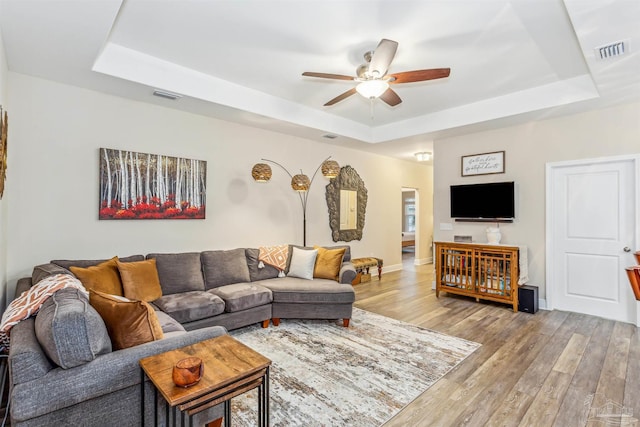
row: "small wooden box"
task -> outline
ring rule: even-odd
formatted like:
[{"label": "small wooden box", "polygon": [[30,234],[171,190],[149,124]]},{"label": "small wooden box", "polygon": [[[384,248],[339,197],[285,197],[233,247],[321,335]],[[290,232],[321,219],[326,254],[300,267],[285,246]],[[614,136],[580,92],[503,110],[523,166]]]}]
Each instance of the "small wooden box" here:
[{"label": "small wooden box", "polygon": [[371,274],[369,273],[362,273],[360,280],[361,283],[368,282],[372,281],[371,280]]}]

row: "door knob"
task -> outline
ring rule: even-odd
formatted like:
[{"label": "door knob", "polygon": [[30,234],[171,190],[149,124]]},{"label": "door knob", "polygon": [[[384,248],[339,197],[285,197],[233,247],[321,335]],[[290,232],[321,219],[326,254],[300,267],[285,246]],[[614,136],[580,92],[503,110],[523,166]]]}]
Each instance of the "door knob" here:
[{"label": "door knob", "polygon": [[629,252],[632,250],[628,247],[626,247],[622,250],[625,252]]}]

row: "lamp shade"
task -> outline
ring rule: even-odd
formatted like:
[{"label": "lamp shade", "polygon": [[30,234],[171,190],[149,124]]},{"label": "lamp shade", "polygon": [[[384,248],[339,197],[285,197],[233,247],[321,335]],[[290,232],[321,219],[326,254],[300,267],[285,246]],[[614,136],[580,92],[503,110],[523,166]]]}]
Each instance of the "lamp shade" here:
[{"label": "lamp shade", "polygon": [[329,178],[334,178],[338,176],[340,172],[340,167],[337,161],[333,160],[327,160],[322,163],[321,170],[324,177]]},{"label": "lamp shade", "polygon": [[373,98],[377,98],[383,94],[389,87],[388,81],[383,80],[367,80],[362,82],[356,86],[356,91],[364,97],[369,99]]},{"label": "lamp shade", "polygon": [[310,180],[306,175],[302,174],[297,174],[292,177],[291,183],[291,187],[296,191],[301,192],[305,192],[309,190],[310,186]]},{"label": "lamp shade", "polygon": [[252,171],[252,175],[253,179],[257,182],[268,182],[272,175],[272,171],[270,166],[264,163],[258,163],[253,166]]}]

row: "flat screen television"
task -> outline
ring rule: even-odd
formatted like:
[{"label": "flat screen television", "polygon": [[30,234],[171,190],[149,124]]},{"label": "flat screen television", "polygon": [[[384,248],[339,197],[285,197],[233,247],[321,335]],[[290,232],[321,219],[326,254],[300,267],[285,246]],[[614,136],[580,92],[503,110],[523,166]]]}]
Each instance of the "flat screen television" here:
[{"label": "flat screen television", "polygon": [[463,219],[514,219],[515,215],[515,186],[514,182],[498,182],[496,183],[488,183],[464,185],[453,185],[450,187],[451,217]]}]

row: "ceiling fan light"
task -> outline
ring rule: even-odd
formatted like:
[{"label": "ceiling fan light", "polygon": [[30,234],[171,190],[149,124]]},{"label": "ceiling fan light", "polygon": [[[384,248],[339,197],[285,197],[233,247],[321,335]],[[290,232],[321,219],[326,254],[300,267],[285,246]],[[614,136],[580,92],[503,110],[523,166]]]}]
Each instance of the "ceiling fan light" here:
[{"label": "ceiling fan light", "polygon": [[362,82],[356,86],[356,90],[359,94],[368,99],[377,98],[383,94],[389,87],[388,81],[383,80],[367,80]]},{"label": "ceiling fan light", "polygon": [[432,153],[430,152],[417,152],[419,153],[415,153],[414,155],[418,161],[427,161],[431,159],[432,155]]}]

